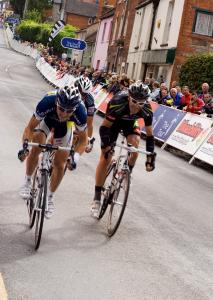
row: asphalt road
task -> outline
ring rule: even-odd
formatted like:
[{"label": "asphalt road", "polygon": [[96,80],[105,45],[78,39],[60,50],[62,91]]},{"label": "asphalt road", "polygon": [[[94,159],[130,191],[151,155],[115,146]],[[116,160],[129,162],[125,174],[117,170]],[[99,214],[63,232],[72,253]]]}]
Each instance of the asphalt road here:
[{"label": "asphalt road", "polygon": [[2,30],[0,30],[0,134],[1,138],[0,157],[0,269],[10,300],[17,300],[101,300],[139,300],[143,299],[164,300],[200,300],[213,299],[213,201],[212,174],[211,174],[164,150],[157,148],[158,156],[155,171],[149,174],[144,171],[145,157],[140,157],[134,171],[128,205],[121,225],[116,235],[110,240],[106,235],[106,218],[99,222],[90,218],[89,207],[93,196],[95,167],[99,156],[99,145],[98,128],[101,121],[101,117],[95,116],[95,131],[96,141],[93,153],[83,155],[76,172],[67,173],[55,196],[56,210],[53,218],[45,222],[41,246],[38,252],[33,251],[34,240],[33,231],[29,230],[26,206],[17,194],[24,177],[24,165],[17,160],[17,152],[21,145],[21,137],[25,124],[31,116],[37,102],[51,87],[46,84],[36,69],[32,60],[7,48]]}]

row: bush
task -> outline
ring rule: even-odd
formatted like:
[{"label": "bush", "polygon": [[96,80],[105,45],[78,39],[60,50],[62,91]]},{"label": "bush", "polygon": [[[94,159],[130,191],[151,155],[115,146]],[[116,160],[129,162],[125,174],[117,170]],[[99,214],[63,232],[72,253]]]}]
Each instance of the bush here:
[{"label": "bush", "polygon": [[26,11],[28,12],[26,13],[24,19],[35,21],[35,22],[40,23],[42,19],[42,15],[41,12],[37,11],[39,10],[34,9],[30,11]]},{"label": "bush", "polygon": [[213,53],[208,53],[206,54],[200,54],[194,55],[187,59],[187,60],[182,66],[180,72],[179,79],[180,85],[188,85],[191,90],[195,90],[199,91],[201,88],[202,83],[206,82],[209,84],[211,92],[213,89]]},{"label": "bush", "polygon": [[[17,32],[22,40],[33,42],[41,43],[45,45],[47,45],[48,41],[48,38],[50,35],[53,25],[49,23],[38,23],[32,20],[23,20],[19,25],[17,28]],[[53,46],[54,50],[58,53],[60,53],[64,52],[64,48],[61,45],[61,39],[64,37],[74,37],[75,35],[76,28],[70,25],[66,25],[52,41],[49,46]]]}]

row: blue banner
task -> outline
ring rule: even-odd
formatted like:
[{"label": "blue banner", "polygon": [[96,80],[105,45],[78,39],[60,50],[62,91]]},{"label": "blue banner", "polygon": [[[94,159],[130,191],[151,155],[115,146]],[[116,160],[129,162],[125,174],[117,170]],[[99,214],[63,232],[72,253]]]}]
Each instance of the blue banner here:
[{"label": "blue banner", "polygon": [[66,37],[64,37],[61,41],[61,43],[62,47],[70,49],[73,49],[82,51],[86,49],[87,47],[87,45],[85,41],[77,39]]},{"label": "blue banner", "polygon": [[[185,115],[185,113],[179,110],[174,109],[166,106],[160,105],[154,113],[153,116],[153,127],[154,137],[159,140],[164,141],[162,142],[166,141],[171,134],[183,118]],[[142,128],[142,132],[145,132],[145,128]]]}]

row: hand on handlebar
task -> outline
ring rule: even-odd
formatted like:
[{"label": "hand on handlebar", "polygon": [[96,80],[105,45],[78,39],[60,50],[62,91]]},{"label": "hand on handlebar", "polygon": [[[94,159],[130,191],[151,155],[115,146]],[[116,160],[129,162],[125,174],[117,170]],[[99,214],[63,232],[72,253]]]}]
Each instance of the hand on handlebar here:
[{"label": "hand on handlebar", "polygon": [[74,153],[75,152],[71,152],[69,157],[67,161],[67,168],[71,171],[75,170],[77,168],[77,164],[80,158],[80,154],[76,152]]},{"label": "hand on handlebar", "polygon": [[29,153],[28,144],[28,140],[24,140],[23,145],[23,149],[19,150],[18,155],[18,159],[22,162],[25,160]]}]

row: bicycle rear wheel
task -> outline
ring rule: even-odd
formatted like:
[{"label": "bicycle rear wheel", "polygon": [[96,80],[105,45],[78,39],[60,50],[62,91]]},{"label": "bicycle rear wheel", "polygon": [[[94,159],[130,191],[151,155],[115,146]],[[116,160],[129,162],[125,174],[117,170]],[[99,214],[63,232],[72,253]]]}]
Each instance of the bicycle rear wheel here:
[{"label": "bicycle rear wheel", "polygon": [[130,173],[127,169],[126,171],[122,171],[117,180],[117,186],[112,199],[108,218],[107,231],[109,237],[113,236],[117,230],[119,226],[125,210],[128,198],[130,185]]},{"label": "bicycle rear wheel", "polygon": [[42,173],[41,180],[39,186],[38,196],[37,200],[37,204],[35,209],[36,213],[35,219],[36,223],[35,232],[35,250],[39,249],[42,234],[44,219],[46,206],[47,196],[47,185],[48,175],[46,171],[43,175]]},{"label": "bicycle rear wheel", "polygon": [[32,186],[30,199],[27,201],[27,205],[29,217],[29,226],[31,229],[34,225],[36,213],[36,211],[34,210],[36,203],[38,191],[38,187],[39,183],[38,178],[38,168],[36,168],[36,169],[33,176],[33,182]]},{"label": "bicycle rear wheel", "polygon": [[110,201],[110,190],[111,184],[115,170],[116,163],[115,165],[114,161],[113,163],[111,163],[108,169],[107,175],[105,181],[102,191],[101,196],[101,204],[100,211],[98,219],[100,220],[104,215],[107,209],[108,205]]}]

